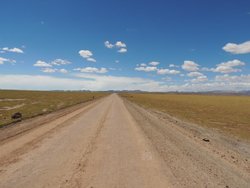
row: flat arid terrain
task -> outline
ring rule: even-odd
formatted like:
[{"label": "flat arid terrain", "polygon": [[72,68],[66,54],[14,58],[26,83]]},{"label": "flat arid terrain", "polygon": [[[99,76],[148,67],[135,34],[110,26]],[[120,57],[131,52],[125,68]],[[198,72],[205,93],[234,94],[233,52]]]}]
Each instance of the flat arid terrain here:
[{"label": "flat arid terrain", "polygon": [[[141,103],[128,99],[130,97],[122,97],[117,94],[113,94],[40,116],[35,117],[0,129],[0,188],[27,188],[56,187],[119,188],[136,188],[140,187],[145,188],[188,187],[192,188],[199,187],[247,188],[250,184],[250,145],[248,140],[241,136],[224,134],[208,126],[200,126],[191,123],[187,123],[185,118],[179,120],[170,113],[154,108],[146,108]],[[246,117],[242,117],[244,122]]]},{"label": "flat arid terrain", "polygon": [[149,93],[127,93],[125,94],[121,94],[121,96],[146,108],[154,109],[163,112],[191,123],[194,123],[200,126],[203,126],[232,135],[238,138],[250,140],[250,96],[238,95],[220,95],[198,94],[171,94]]},{"label": "flat arid terrain", "polygon": [[36,91],[4,90],[0,90],[0,127],[10,124],[14,121],[11,117],[12,114],[19,112],[22,114],[22,119],[25,119],[45,114],[65,108],[71,106],[85,102],[107,95],[107,93],[101,92],[82,92],[70,91],[66,92],[60,91]]}]

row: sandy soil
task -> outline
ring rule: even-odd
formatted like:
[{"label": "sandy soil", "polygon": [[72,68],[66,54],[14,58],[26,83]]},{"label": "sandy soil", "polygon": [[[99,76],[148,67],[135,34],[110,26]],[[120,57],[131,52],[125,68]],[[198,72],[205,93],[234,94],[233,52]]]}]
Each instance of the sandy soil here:
[{"label": "sandy soil", "polygon": [[0,102],[11,101],[22,101],[27,99],[0,99]]},{"label": "sandy soil", "polygon": [[[187,124],[161,113],[144,109],[121,98],[114,94],[76,109],[56,118],[48,120],[40,120],[39,126],[35,126],[36,122],[25,125],[33,128],[22,128],[22,122],[19,126],[17,135],[16,129],[10,127],[0,130],[0,188],[23,187],[27,188],[46,187],[75,187],[104,188],[121,187],[136,188],[141,187],[145,188],[178,187],[249,187],[250,181],[250,149],[249,144],[229,138],[225,138],[219,134]],[[205,136],[210,139],[210,142],[205,142],[201,139]]]}]

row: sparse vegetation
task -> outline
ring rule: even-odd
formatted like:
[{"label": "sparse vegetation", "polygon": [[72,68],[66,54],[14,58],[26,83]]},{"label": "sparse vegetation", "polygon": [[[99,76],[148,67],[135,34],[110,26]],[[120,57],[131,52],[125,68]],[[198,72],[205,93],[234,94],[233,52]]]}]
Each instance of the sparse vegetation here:
[{"label": "sparse vegetation", "polygon": [[22,119],[25,119],[39,115],[52,112],[60,109],[81,103],[101,97],[107,95],[107,93],[97,92],[66,92],[60,91],[62,92],[52,91],[22,91],[4,90],[0,90],[0,127],[7,124],[11,123],[16,120],[11,118],[14,113],[20,112],[22,115]]},{"label": "sparse vegetation", "polygon": [[250,140],[250,96],[233,96],[211,95],[180,94],[156,94],[152,93],[138,94],[126,93],[128,94],[121,94],[121,96],[125,97],[131,101],[144,106],[144,107],[156,109],[167,113],[178,118],[203,126],[215,128],[239,137]]}]

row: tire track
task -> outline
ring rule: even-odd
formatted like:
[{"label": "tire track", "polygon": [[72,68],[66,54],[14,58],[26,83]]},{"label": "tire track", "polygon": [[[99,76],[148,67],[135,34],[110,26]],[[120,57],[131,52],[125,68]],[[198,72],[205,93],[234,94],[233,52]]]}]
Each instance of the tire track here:
[{"label": "tire track", "polygon": [[[48,124],[41,125],[41,126],[36,129],[42,128],[42,126],[46,126],[49,128],[44,132],[33,139],[27,142],[16,149],[12,151],[6,155],[0,157],[0,167],[5,167],[20,160],[21,156],[28,152],[29,152],[38,147],[45,138],[49,137],[53,134],[57,132],[64,127],[72,125],[72,123],[71,122],[81,116],[85,113],[89,111],[97,105],[99,103],[94,103],[87,106],[82,109],[79,109],[76,111],[66,115],[60,118],[64,118],[66,117],[66,120],[63,120],[63,122],[59,123],[54,126],[49,127]],[[54,120],[49,123],[52,124],[57,120],[55,120]],[[8,142],[3,143],[6,144],[8,144]],[[68,115],[69,117],[68,119],[67,117]],[[10,142],[12,141],[11,139]],[[1,174],[1,169],[0,172]]]},{"label": "tire track", "polygon": [[101,118],[98,124],[98,126],[96,131],[92,138],[91,138],[89,143],[86,149],[84,147],[84,150],[82,156],[77,163],[77,165],[74,172],[70,178],[69,180],[66,180],[62,182],[60,187],[64,188],[68,187],[72,188],[77,187],[77,188],[81,187],[81,178],[84,174],[85,173],[85,169],[88,163],[90,155],[92,154],[97,147],[96,143],[98,138],[101,133],[101,132],[104,127],[105,122],[110,111],[111,106],[113,105],[113,100],[110,105],[108,107],[104,114]]}]

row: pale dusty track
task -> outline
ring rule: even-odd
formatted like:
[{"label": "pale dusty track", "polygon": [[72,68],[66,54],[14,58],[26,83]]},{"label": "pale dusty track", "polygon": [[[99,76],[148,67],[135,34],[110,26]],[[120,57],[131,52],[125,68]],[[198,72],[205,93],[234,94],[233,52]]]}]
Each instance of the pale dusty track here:
[{"label": "pale dusty track", "polygon": [[[64,116],[28,131],[24,134],[18,135],[0,142],[0,188],[9,188],[62,187],[123,188],[133,188],[187,187],[249,187],[250,182],[249,149],[248,145],[241,150],[236,149],[219,140],[217,144],[205,143],[195,136],[193,132],[168,120],[164,116],[155,114],[138,106],[122,100],[118,95],[114,94],[94,102]],[[233,160],[229,159],[233,155]]]}]

